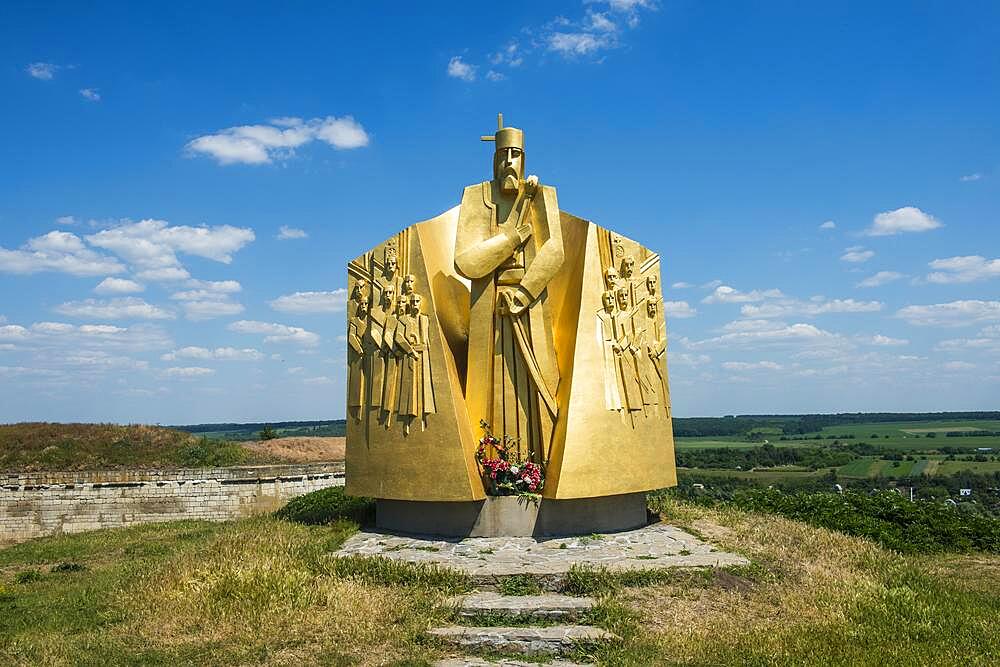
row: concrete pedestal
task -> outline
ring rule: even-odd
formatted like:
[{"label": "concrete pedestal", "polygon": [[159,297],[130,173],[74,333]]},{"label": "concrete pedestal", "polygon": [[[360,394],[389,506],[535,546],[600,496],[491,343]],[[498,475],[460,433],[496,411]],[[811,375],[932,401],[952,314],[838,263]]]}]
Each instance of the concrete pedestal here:
[{"label": "concrete pedestal", "polygon": [[512,537],[581,535],[631,530],[647,524],[647,513],[644,492],[619,495],[567,500],[545,499],[535,502],[514,496],[490,497],[483,501],[469,502],[431,502],[378,499],[376,507],[376,528],[389,532],[460,537]]}]

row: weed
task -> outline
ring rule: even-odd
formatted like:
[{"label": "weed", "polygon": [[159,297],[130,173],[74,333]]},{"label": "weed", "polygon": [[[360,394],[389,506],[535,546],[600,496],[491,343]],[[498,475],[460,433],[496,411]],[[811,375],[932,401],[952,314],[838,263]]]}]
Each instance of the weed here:
[{"label": "weed", "polygon": [[14,577],[14,582],[18,584],[28,584],[41,581],[44,577],[40,571],[31,569],[33,570],[25,570],[17,573]]},{"label": "weed", "polygon": [[539,595],[543,592],[538,580],[530,575],[512,575],[498,578],[497,583],[497,588],[501,594],[511,596],[520,596]]}]

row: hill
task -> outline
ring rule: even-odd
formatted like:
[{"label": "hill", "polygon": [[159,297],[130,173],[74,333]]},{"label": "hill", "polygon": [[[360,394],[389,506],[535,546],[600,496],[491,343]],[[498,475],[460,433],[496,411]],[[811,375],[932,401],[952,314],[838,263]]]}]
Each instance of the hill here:
[{"label": "hill", "polygon": [[250,451],[236,444],[196,437],[189,433],[157,426],[103,424],[19,423],[0,426],[0,470],[25,472],[136,468],[165,468],[219,466],[268,461],[267,457]]},{"label": "hill", "polygon": [[[470,587],[461,575],[419,566],[392,565],[373,558],[333,559],[327,556],[358,528],[350,521],[308,526],[272,516],[221,524],[180,522],[41,539],[0,550],[0,662],[7,664],[266,664],[429,665],[449,652],[424,637],[425,629],[454,619],[447,597]],[[990,553],[898,554],[867,540],[765,513],[749,512],[727,505],[707,509],[666,496],[655,497],[655,506],[670,522],[751,559],[751,566],[728,570],[708,569],[673,571],[626,581],[601,572],[579,571],[569,592],[597,594],[601,602],[588,620],[621,636],[622,642],[580,648],[574,660],[605,665],[709,664],[716,665],[884,665],[888,664],[993,665],[1000,657],[996,620],[1000,615],[1000,557]]]}]

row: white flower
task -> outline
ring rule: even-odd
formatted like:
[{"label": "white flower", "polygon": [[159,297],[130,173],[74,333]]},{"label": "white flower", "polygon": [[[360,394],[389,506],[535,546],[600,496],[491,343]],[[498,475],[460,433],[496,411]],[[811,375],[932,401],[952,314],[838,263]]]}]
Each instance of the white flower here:
[{"label": "white flower", "polygon": [[517,475],[519,473],[519,469],[517,466],[513,466],[510,468],[510,472],[515,475]]}]

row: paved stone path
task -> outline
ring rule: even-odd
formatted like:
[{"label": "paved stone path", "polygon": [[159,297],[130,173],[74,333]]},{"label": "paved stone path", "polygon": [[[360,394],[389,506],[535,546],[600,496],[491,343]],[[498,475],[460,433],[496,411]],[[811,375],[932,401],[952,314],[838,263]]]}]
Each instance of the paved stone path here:
[{"label": "paved stone path", "polygon": [[598,627],[572,625],[568,626],[527,627],[478,627],[452,626],[430,629],[427,634],[467,649],[483,649],[525,654],[553,654],[562,655],[572,651],[579,642],[596,642],[620,639],[615,635]]},{"label": "paved stone path", "polygon": [[448,601],[449,606],[456,607],[461,618],[472,618],[483,615],[503,616],[522,621],[529,620],[574,620],[592,608],[596,601],[590,597],[580,597],[548,593],[539,595],[517,596],[507,596],[496,592],[485,591],[452,598]]},{"label": "paved stone path", "polygon": [[402,536],[361,531],[348,539],[335,556],[374,555],[398,560],[441,565],[469,574],[479,582],[492,577],[524,574],[539,576],[565,574],[574,565],[604,567],[612,571],[650,570],[674,567],[716,567],[747,564],[748,560],[741,556],[717,550],[709,544],[673,526],[660,523],[630,531],[581,537],[532,538],[528,537],[444,539],[436,537]]},{"label": "paved stone path", "polygon": [[543,663],[535,662],[528,662],[520,660],[501,659],[496,661],[488,661],[482,658],[468,657],[462,658],[450,658],[438,661],[434,663],[434,667],[592,667],[592,665],[571,662],[558,659],[547,661]]}]

